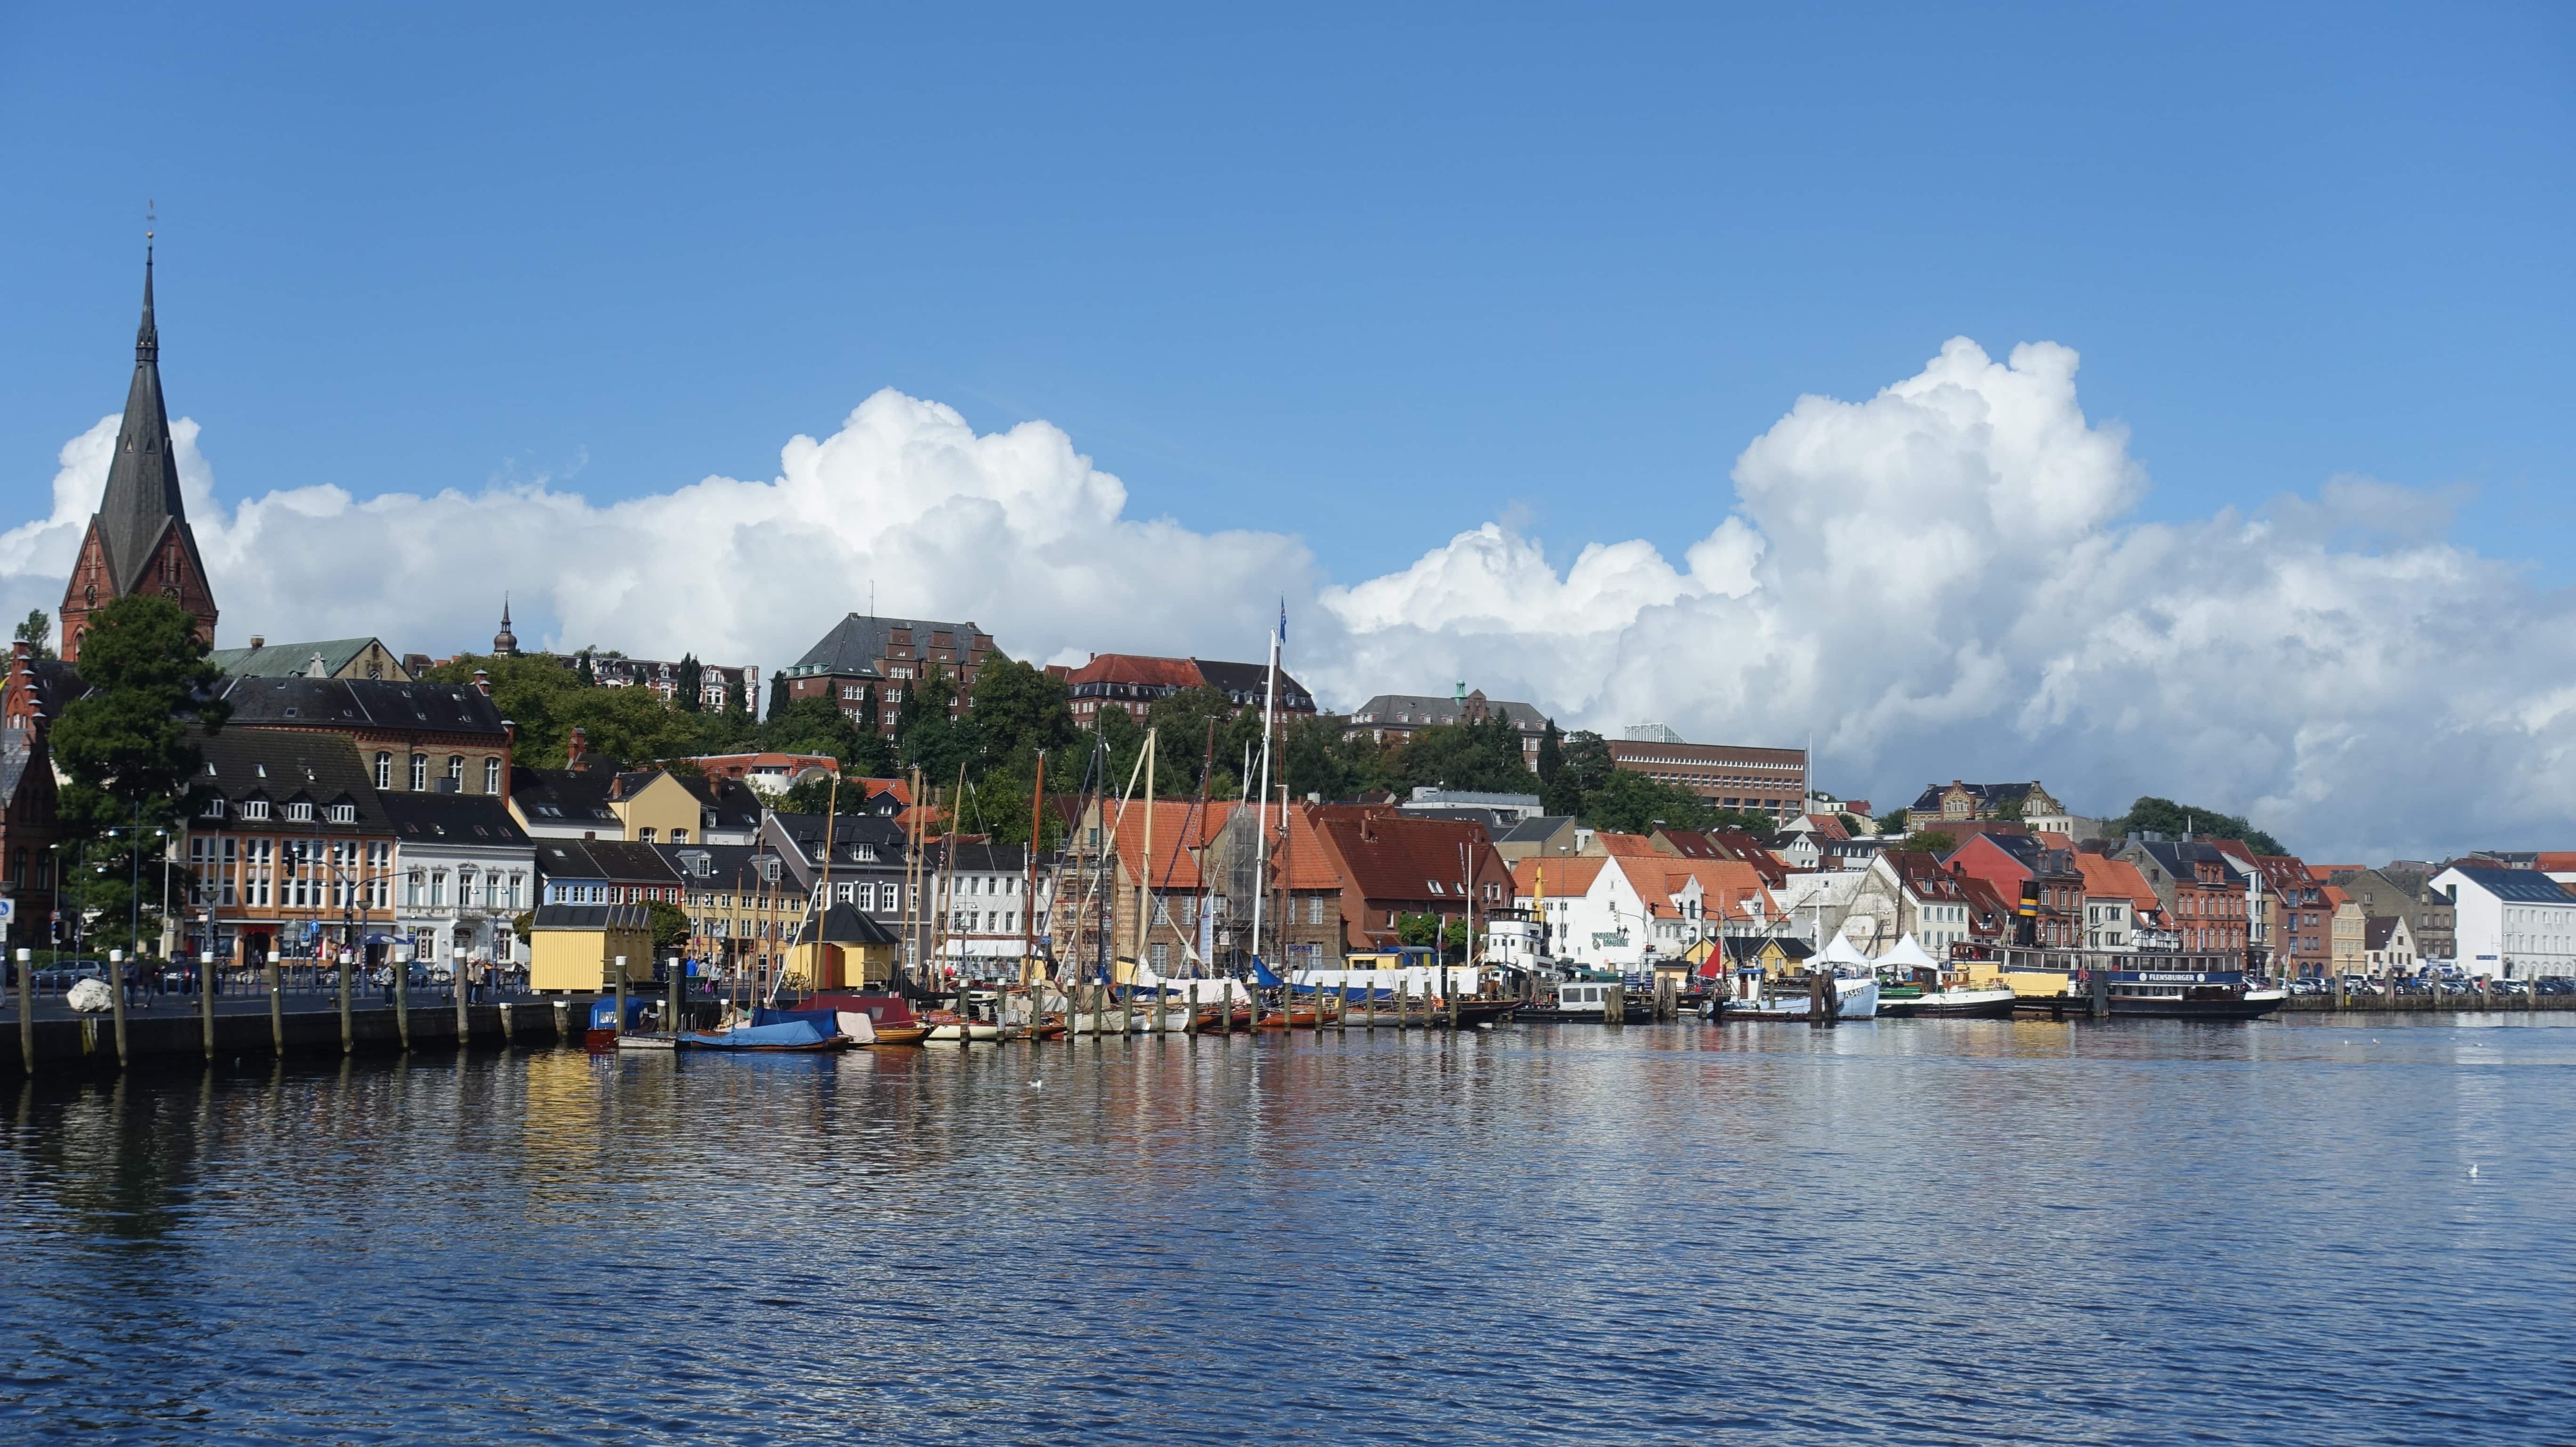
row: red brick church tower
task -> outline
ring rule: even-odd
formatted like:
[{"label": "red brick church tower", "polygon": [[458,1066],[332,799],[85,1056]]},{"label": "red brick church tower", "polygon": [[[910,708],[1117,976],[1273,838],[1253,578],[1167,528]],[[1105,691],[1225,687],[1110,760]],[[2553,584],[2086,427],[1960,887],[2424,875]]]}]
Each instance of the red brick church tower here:
[{"label": "red brick church tower", "polygon": [[197,617],[199,635],[211,646],[218,614],[204,567],[185,513],[157,364],[158,336],[154,317],[151,252],[147,246],[146,278],[133,377],[102,501],[86,532],[60,612],[62,658],[76,662],[89,614],[122,596],[158,591]]}]

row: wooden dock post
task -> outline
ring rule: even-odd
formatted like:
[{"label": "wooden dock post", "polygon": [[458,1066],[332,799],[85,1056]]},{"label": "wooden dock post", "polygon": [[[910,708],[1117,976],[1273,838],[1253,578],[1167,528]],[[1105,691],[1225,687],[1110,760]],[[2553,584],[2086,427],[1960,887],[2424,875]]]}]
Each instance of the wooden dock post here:
[{"label": "wooden dock post", "polygon": [[32,978],[32,948],[16,949],[12,957],[15,965],[17,1006],[19,1014],[20,1060],[22,1073],[31,1079],[34,1072],[34,1034]]},{"label": "wooden dock post", "polygon": [[1655,993],[1655,1016],[1658,1021],[1669,1021],[1678,1017],[1677,993],[1673,977],[1668,973],[1659,973],[1656,978]]},{"label": "wooden dock post", "polygon": [[455,1000],[455,1024],[457,1045],[462,1050],[470,1044],[470,988],[468,974],[468,962],[460,956],[452,962],[451,987]]},{"label": "wooden dock post", "polygon": [[2088,972],[2090,1013],[2093,1019],[2107,1019],[2110,1013],[2109,976],[2107,970],[2095,968]]},{"label": "wooden dock post", "polygon": [[1810,975],[1808,980],[1809,1008],[1808,1022],[1812,1028],[1824,1028],[1832,1012],[1832,993],[1828,976],[1819,973]]},{"label": "wooden dock post", "polygon": [[285,1049],[282,1013],[282,972],[274,955],[266,957],[265,970],[273,1053],[282,1056]]},{"label": "wooden dock post", "polygon": [[201,1042],[203,1055],[208,1065],[212,1066],[215,1056],[214,991],[215,987],[215,971],[211,960],[201,955],[196,964],[197,984],[201,1017]]},{"label": "wooden dock post", "polygon": [[[675,1046],[680,1027],[685,963],[683,957],[674,954],[669,960],[666,972],[666,994],[664,1030],[673,1037]],[[965,999],[962,988],[959,999],[961,1020],[965,1018]]]},{"label": "wooden dock post", "polygon": [[1606,1026],[1623,1027],[1625,1010],[1624,981],[1605,986],[1603,1022]]},{"label": "wooden dock post", "polygon": [[[627,956],[614,956],[614,1000],[615,1016],[613,1026],[613,1035],[621,1035],[627,1019]],[[817,953],[818,959],[821,953],[818,947]],[[616,1043],[612,1037],[612,1049]],[[821,935],[818,928],[817,939]]]},{"label": "wooden dock post", "polygon": [[[120,949],[112,949],[109,953],[113,1010],[113,1034],[120,1070],[128,1064],[126,952]],[[138,960],[132,966],[138,979],[142,970]]]},{"label": "wooden dock post", "polygon": [[[351,995],[353,986],[351,975],[353,964],[351,946],[344,944],[336,962],[335,973],[341,1040],[344,1056],[350,1054],[354,1047],[354,1032]],[[358,949],[357,956],[363,959],[363,949]]]},{"label": "wooden dock post", "polygon": [[500,1017],[500,1027],[506,1049],[513,1044],[515,1039],[513,1005],[504,1001],[498,1006]]},{"label": "wooden dock post", "polygon": [[395,1009],[399,1043],[402,1050],[408,1052],[411,1047],[408,1013],[408,986],[409,966],[408,951],[402,951],[406,957],[393,961]]},{"label": "wooden dock post", "polygon": [[1349,994],[1348,971],[1344,970],[1338,989],[1338,998],[1334,1021],[1334,1027],[1338,1030],[1346,1030],[1350,999]]}]

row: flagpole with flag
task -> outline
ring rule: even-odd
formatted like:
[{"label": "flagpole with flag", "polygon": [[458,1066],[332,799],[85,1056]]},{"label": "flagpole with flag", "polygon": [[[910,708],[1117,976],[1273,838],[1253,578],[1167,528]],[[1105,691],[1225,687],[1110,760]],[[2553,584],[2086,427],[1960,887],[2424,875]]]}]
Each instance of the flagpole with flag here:
[{"label": "flagpole with flag", "polygon": [[1263,720],[1264,728],[1261,757],[1258,803],[1256,807],[1257,835],[1256,889],[1253,914],[1252,952],[1257,966],[1260,960],[1265,905],[1270,886],[1267,863],[1269,836],[1267,820],[1267,802],[1270,789],[1272,748],[1277,678],[1286,625],[1284,595],[1280,604],[1279,623],[1270,640]]}]

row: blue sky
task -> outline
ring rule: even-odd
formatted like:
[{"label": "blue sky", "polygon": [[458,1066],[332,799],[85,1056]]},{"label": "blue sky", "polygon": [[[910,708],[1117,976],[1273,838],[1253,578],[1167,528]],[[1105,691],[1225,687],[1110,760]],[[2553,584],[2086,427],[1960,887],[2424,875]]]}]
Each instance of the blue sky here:
[{"label": "blue sky", "polygon": [[2576,808],[2576,504],[2568,500],[2576,10],[2545,7],[1603,9],[671,9],[455,6],[288,9],[17,7],[0,16],[0,489],[0,616],[53,605],[96,494],[129,366],[144,200],[159,203],[165,376],[227,642],[372,633],[431,654],[480,643],[507,588],[527,640],[779,667],[873,589],[889,615],[977,620],[1018,657],[1078,661],[1090,649],[1253,658],[1285,594],[1298,673],[1331,706],[1470,683],[1584,728],[1663,720],[1698,740],[1817,745],[1827,786],[1886,799],[1947,778],[2041,778],[2078,809],[2114,813],[2145,791],[2248,814],[2305,850],[2341,858],[2567,844]]},{"label": "blue sky", "polygon": [[23,516],[41,514],[59,447],[121,399],[144,198],[160,204],[168,385],[233,493],[332,481],[365,495],[548,474],[608,500],[716,474],[768,477],[789,434],[823,434],[880,385],[949,403],[981,429],[1045,417],[1129,485],[1137,511],[1303,534],[1333,578],[1364,578],[1507,510],[1563,557],[1590,538],[1686,544],[1723,512],[1733,457],[1806,391],[1856,399],[1914,371],[1950,336],[2075,347],[2088,414],[2122,421],[2155,483],[2147,517],[2196,517],[2353,471],[2418,487],[2473,486],[2460,539],[2565,576],[2575,29],[2563,7],[2337,7],[2100,15],[2053,7],[1852,8],[1784,19],[1677,10],[1240,13],[994,8],[416,8],[14,7],[0,23],[0,189],[15,202],[0,235],[0,475]]}]

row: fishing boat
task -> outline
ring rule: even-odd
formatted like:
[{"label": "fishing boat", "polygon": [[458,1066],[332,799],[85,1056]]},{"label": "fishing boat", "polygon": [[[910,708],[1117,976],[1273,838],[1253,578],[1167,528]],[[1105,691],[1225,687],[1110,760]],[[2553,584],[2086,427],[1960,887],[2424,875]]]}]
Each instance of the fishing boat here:
[{"label": "fishing boat", "polygon": [[1728,1020],[1808,1022],[1813,1014],[1818,981],[1826,983],[1833,1004],[1832,1012],[1837,1020],[1867,1020],[1878,1015],[1880,985],[1875,975],[1843,975],[1816,973],[1769,978],[1756,968],[1736,972],[1731,993],[1711,998],[1703,1011],[1712,1019]]},{"label": "fishing boat", "polygon": [[1981,985],[1972,983],[1966,970],[1949,970],[1920,947],[1910,932],[1876,961],[1881,983],[1877,1014],[1887,1018],[2008,1018],[2014,1013],[2016,996],[2010,988],[1991,982]]},{"label": "fishing boat", "polygon": [[[1643,1024],[1653,1021],[1653,1003],[1644,990],[1625,988],[1622,976],[1604,971],[1577,970],[1566,979],[1542,983],[1537,1001],[1518,1005],[1509,1017],[1530,1022],[1607,1023],[1611,1000],[1615,994],[1620,1002],[1620,1023]],[[1445,1024],[1445,1006],[1437,1018]]]},{"label": "fishing boat", "polygon": [[627,996],[625,1018],[622,1027],[618,1017],[617,1000],[614,995],[606,995],[592,1001],[584,1038],[586,1047],[595,1051],[616,1048],[621,1034],[638,1030],[653,1004],[647,997],[638,994]]}]

